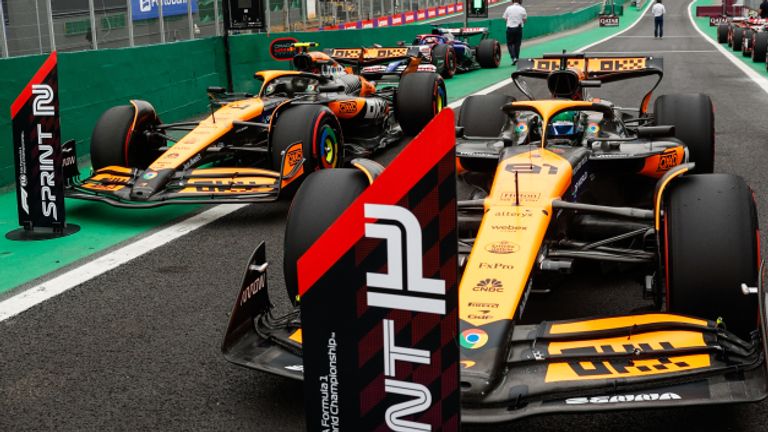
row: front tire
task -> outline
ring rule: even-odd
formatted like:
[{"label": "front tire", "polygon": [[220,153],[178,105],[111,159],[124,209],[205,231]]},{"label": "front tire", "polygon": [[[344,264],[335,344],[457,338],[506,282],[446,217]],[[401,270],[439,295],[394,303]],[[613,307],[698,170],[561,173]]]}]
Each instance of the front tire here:
[{"label": "front tire", "polygon": [[440,76],[434,73],[420,72],[413,72],[402,76],[397,91],[395,102],[395,110],[397,119],[405,134],[412,136],[417,135],[447,104],[447,95],[444,81]]},{"label": "front tire", "polygon": [[732,35],[732,47],[733,51],[741,51],[743,42],[743,37],[744,29],[740,27],[734,27]]},{"label": "front tire", "polygon": [[[286,156],[286,167],[280,166],[283,160],[282,152],[288,151],[293,144],[301,141],[304,160],[304,177],[316,169],[333,168],[341,166],[343,162],[343,138],[342,131],[339,121],[329,108],[317,105],[294,105],[279,114],[273,125],[270,139],[272,163],[273,170],[287,175],[296,164],[291,160],[290,155]],[[291,180],[284,192],[290,193],[295,191],[302,179]]]},{"label": "front tire", "polygon": [[670,312],[683,314],[713,320],[722,318],[728,330],[747,340],[749,333],[757,328],[758,310],[757,296],[746,296],[741,292],[740,285],[756,286],[758,275],[758,263],[759,255],[757,239],[758,221],[751,191],[741,177],[725,174],[685,176],[675,181],[667,194],[665,211],[663,220],[665,241],[664,258],[667,276],[667,307]]},{"label": "front tire", "polygon": [[728,41],[728,25],[726,24],[722,24],[718,26],[717,33],[717,39],[720,44],[729,42]]},{"label": "front tire", "polygon": [[308,176],[297,192],[288,211],[284,241],[284,275],[287,294],[295,306],[298,302],[298,291],[297,264],[299,259],[312,245],[368,186],[368,182],[365,175],[359,170],[352,168],[339,169],[318,171]]},{"label": "front tire", "polygon": [[160,122],[153,107],[148,102],[140,101],[133,101],[132,105],[124,105],[112,107],[103,113],[97,122],[92,133],[90,151],[92,167],[96,170],[109,166],[120,166],[134,168],[145,169],[160,155],[159,148],[165,144],[164,140],[157,138],[149,138],[143,132]]},{"label": "front tire", "polygon": [[486,68],[496,68],[500,65],[501,59],[501,47],[499,42],[494,39],[482,39],[477,48],[477,60],[481,67]]},{"label": "front tire", "polygon": [[695,173],[712,173],[714,168],[715,133],[714,126],[714,110],[712,102],[708,95],[700,94],[674,94],[659,96],[655,102],[654,111],[655,120],[657,125],[671,125],[675,127],[675,137],[681,140],[690,151],[690,160],[696,163]]}]

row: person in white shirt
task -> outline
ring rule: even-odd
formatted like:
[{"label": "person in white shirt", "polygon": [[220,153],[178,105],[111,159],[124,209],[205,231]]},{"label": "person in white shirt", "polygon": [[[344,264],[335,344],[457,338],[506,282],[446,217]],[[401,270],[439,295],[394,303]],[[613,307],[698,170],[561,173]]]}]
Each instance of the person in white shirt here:
[{"label": "person in white shirt", "polygon": [[664,5],[662,4],[662,0],[656,0],[656,3],[651,7],[651,12],[654,17],[654,38],[663,38],[663,18],[666,11]]},{"label": "person in white shirt", "polygon": [[512,0],[512,4],[504,12],[503,17],[506,21],[506,37],[508,50],[514,66],[517,62],[519,56],[523,32],[523,26],[527,19],[527,11],[521,6],[522,0]]}]

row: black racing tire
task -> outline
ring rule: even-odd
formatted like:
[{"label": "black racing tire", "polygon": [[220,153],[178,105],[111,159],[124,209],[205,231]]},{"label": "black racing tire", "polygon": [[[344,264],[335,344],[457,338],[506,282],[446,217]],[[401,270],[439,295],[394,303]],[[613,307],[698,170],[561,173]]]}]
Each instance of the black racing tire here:
[{"label": "black racing tire", "polygon": [[743,42],[743,37],[744,29],[740,27],[735,27],[733,30],[732,43],[732,47],[733,51],[741,51]]},{"label": "black racing tire", "polygon": [[720,44],[729,42],[728,41],[728,25],[726,24],[722,24],[718,26],[717,31],[717,39]]},{"label": "black racing tire", "polygon": [[[343,163],[343,138],[341,126],[337,118],[329,108],[319,105],[293,105],[279,113],[273,124],[270,139],[272,163],[272,168],[276,171],[287,175],[295,165],[290,159],[286,161],[285,171],[281,165],[283,159],[282,153],[288,150],[290,146],[298,142],[302,142],[302,150],[304,161],[302,178],[317,169],[332,168],[340,167]],[[303,179],[299,178],[290,182],[282,192],[289,194],[294,193]]]},{"label": "black racing tire", "polygon": [[[742,43],[742,54],[745,58],[751,55],[750,47],[753,48],[753,33],[754,33],[751,29],[747,29],[743,32]],[[746,43],[743,41],[748,41]]]},{"label": "black racing tire", "polygon": [[659,96],[655,101],[654,112],[656,125],[671,125],[675,127],[675,137],[681,140],[689,150],[690,160],[696,164],[695,173],[712,173],[714,168],[715,137],[714,108],[709,96],[702,94],[674,94]]},{"label": "black racing tire", "polygon": [[351,168],[342,168],[331,170],[322,170],[315,172],[308,176],[297,192],[288,211],[284,241],[284,254],[283,267],[286,290],[289,298],[295,306],[298,302],[298,289],[297,266],[298,260],[311,246],[367,187],[369,183],[364,173],[357,169]]},{"label": "black racing tire", "polygon": [[437,67],[437,72],[445,79],[450,79],[456,74],[457,62],[455,50],[451,45],[445,44],[436,44],[432,50],[432,64]]},{"label": "black racing tire", "polygon": [[755,32],[754,37],[754,42],[752,52],[752,61],[761,63],[766,62],[768,51],[768,32],[764,31],[760,32]]},{"label": "black racing tire", "polygon": [[477,47],[476,52],[477,60],[481,67],[486,68],[495,68],[499,67],[501,60],[501,47],[499,42],[494,39],[482,39]]},{"label": "black racing tire", "polygon": [[464,135],[472,137],[500,137],[509,120],[509,116],[500,109],[508,103],[515,101],[514,97],[501,94],[493,94],[468,96],[463,103],[459,112],[457,125],[464,128]]},{"label": "black racing tire", "polygon": [[444,81],[438,74],[425,72],[414,72],[402,75],[397,91],[395,101],[395,109],[396,117],[404,133],[410,136],[416,136],[447,104],[447,94]]},{"label": "black racing tire", "polygon": [[123,105],[110,108],[101,115],[93,129],[90,149],[91,163],[94,170],[110,166],[119,166],[143,169],[147,168],[159,155],[159,149],[165,142],[160,139],[149,139],[143,133],[148,127],[159,122],[153,108],[147,102],[137,101],[145,110],[143,115],[137,117],[135,105]]},{"label": "black racing tire", "polygon": [[727,174],[687,175],[674,181],[666,195],[663,222],[664,244],[663,259],[666,270],[667,308],[670,312],[713,320],[722,318],[728,330],[747,340],[749,333],[757,328],[758,310],[757,296],[743,294],[740,288],[742,283],[756,287],[759,269],[758,222],[752,193],[742,178]]}]

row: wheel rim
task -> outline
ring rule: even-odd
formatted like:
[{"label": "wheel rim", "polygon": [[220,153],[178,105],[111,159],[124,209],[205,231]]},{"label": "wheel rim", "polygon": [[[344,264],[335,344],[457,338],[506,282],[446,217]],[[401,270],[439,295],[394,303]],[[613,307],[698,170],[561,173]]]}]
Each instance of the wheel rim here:
[{"label": "wheel rim", "polygon": [[443,108],[445,104],[445,91],[443,87],[438,84],[437,87],[435,106],[435,114],[439,113]]},{"label": "wheel rim", "polygon": [[494,59],[496,65],[500,64],[501,58],[501,51],[500,44],[497,43],[495,46]]},{"label": "wheel rim", "polygon": [[337,166],[338,160],[338,137],[336,131],[328,124],[324,124],[321,128],[318,141],[319,145],[319,159],[323,168],[333,168]]}]

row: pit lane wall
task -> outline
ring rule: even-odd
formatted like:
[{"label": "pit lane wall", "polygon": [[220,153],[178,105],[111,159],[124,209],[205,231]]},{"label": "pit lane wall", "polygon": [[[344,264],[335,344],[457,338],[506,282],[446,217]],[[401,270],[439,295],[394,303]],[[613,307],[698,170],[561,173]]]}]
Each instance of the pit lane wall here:
[{"label": "pit lane wall", "polygon": [[[153,103],[164,122],[178,121],[202,114],[208,110],[206,88],[210,86],[226,86],[226,67],[223,39],[216,37],[159,45],[91,51],[59,53],[59,71],[62,135],[64,139],[76,139],[79,157],[89,155],[92,129],[101,113],[113,106],[128,103],[128,99],[143,99]],[[240,35],[230,37],[230,45],[234,86],[236,91],[257,91],[258,83],[252,78],[255,71],[267,69],[288,69],[289,63],[275,60],[269,54],[270,43],[275,39],[288,36],[305,41],[317,41],[324,47],[369,46],[373,44],[393,45],[400,41],[410,42],[416,34],[429,33],[433,28],[427,24],[415,24],[370,29]],[[43,62],[45,55],[0,59],[0,106],[9,107],[24,86]],[[524,38],[528,39],[577,27],[596,19],[602,5],[598,3],[581,10],[554,16],[531,16],[525,28]],[[5,113],[0,115],[0,187],[12,185],[14,176],[10,114],[7,107]],[[505,43],[505,27],[502,19],[470,22],[472,27],[490,27],[491,37]]]},{"label": "pit lane wall", "polygon": [[[274,33],[268,36],[263,34],[238,35],[230,38],[233,80],[238,91],[256,92],[260,85],[252,78],[255,71],[269,69],[284,69],[288,67],[288,62],[274,60],[269,54],[270,45],[273,40],[288,37],[292,37],[300,41],[320,42],[320,48],[381,45],[386,46],[394,46],[400,41],[410,43],[417,34],[430,33],[433,28],[430,24],[415,24],[393,27],[382,27],[359,30],[344,30],[313,32]],[[542,36],[578,27],[596,19],[602,8],[600,2],[574,12],[548,16],[530,16],[524,28],[524,40]],[[490,37],[499,40],[504,46],[506,39],[506,27],[503,19],[471,21],[469,25],[473,27],[489,27]],[[445,27],[462,27],[461,23],[444,24]],[[476,44],[480,37],[475,37],[469,41]],[[624,2],[617,1],[617,12],[621,11],[619,4]],[[506,53],[506,48],[502,47],[503,52]]]},{"label": "pit lane wall", "polygon": [[[91,51],[59,53],[59,79],[62,139],[77,139],[78,155],[82,157],[89,154],[91,131],[101,113],[112,106],[126,104],[131,99],[146,99],[155,106],[163,121],[177,121],[200,114],[207,108],[206,87],[226,85],[226,70],[223,41],[220,37],[160,45]],[[10,113],[11,104],[48,55],[0,59],[0,106],[5,108],[0,115],[0,187],[12,184],[14,175]]]}]

